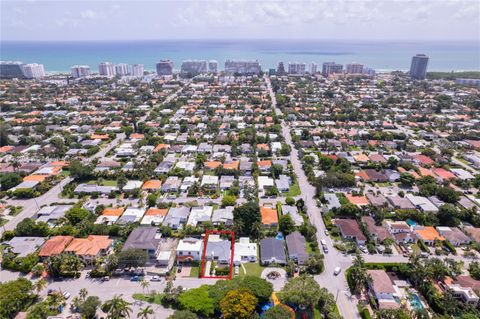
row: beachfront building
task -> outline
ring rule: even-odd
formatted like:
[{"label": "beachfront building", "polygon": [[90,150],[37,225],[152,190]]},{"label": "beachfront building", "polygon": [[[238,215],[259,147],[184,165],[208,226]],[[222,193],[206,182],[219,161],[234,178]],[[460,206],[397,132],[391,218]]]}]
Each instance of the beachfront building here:
[{"label": "beachfront building", "polygon": [[156,65],[156,67],[157,75],[161,76],[165,76],[172,75],[173,73],[174,64],[173,61],[169,60],[160,60]]},{"label": "beachfront building", "polygon": [[111,77],[115,76],[116,72],[116,69],[114,64],[110,62],[103,62],[99,64],[99,75],[104,76]]},{"label": "beachfront building", "polygon": [[87,77],[85,76],[90,76],[91,73],[90,66],[86,65],[75,65],[71,67],[71,73],[72,77],[76,78]]},{"label": "beachfront building", "polygon": [[428,65],[429,58],[427,55],[423,54],[418,54],[413,57],[412,58],[410,70],[410,74],[411,78],[415,79],[422,80],[426,78],[427,65]]}]

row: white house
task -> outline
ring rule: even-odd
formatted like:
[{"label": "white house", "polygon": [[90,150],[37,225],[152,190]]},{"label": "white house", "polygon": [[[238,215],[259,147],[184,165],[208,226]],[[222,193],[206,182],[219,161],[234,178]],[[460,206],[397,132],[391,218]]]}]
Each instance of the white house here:
[{"label": "white house", "polygon": [[256,262],[257,260],[257,244],[255,243],[251,243],[248,237],[240,237],[239,242],[235,244],[234,253],[234,263],[235,265],[239,265],[240,263],[251,262]]},{"label": "white house", "polygon": [[213,206],[202,206],[200,207],[192,207],[190,214],[188,218],[187,225],[196,226],[200,223],[201,223],[212,220],[211,219],[212,214],[213,210]]},{"label": "white house", "polygon": [[186,238],[180,240],[177,247],[177,262],[192,261],[200,261],[201,259],[203,246],[203,242],[201,239],[191,238]]}]

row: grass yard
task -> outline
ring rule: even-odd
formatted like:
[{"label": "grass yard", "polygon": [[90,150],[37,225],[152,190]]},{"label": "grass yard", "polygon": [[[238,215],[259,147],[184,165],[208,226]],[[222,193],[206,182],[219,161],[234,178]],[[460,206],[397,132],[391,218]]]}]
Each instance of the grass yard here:
[{"label": "grass yard", "polygon": [[290,188],[287,194],[289,197],[293,197],[301,195],[301,191],[298,182],[295,182]]},{"label": "grass yard", "polygon": [[189,277],[199,278],[197,277],[199,277],[200,267],[201,266],[192,266],[191,269]]},{"label": "grass yard", "polygon": [[254,263],[249,262],[243,264],[246,271],[246,273],[244,272],[243,267],[240,266],[239,276],[242,277],[246,275],[257,276],[255,277],[260,277],[262,272],[266,267],[261,266],[258,262]]},{"label": "grass yard", "polygon": [[152,295],[148,295],[137,293],[132,295],[133,299],[147,302],[149,303],[158,304],[160,305],[164,295],[159,293]]},{"label": "grass yard", "polygon": [[306,252],[309,254],[313,254],[314,252],[311,246],[311,243],[307,242],[306,245]]},{"label": "grass yard", "polygon": [[421,253],[421,250],[417,244],[412,244],[411,247],[413,251],[413,252],[418,254]]},{"label": "grass yard", "polygon": [[[99,186],[117,186],[117,181],[115,180],[103,180],[102,184]],[[97,180],[91,180],[86,183],[88,184],[97,184]]]}]

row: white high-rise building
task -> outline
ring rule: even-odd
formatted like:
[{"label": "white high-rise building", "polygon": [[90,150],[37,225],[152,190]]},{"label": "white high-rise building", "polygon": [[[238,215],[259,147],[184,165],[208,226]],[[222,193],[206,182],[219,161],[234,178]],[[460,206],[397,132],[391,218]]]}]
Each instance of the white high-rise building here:
[{"label": "white high-rise building", "polygon": [[306,68],[306,67],[305,63],[291,62],[289,62],[288,67],[288,73],[291,74],[298,75],[305,74]]},{"label": "white high-rise building", "polygon": [[318,66],[319,65],[313,62],[310,65],[310,73],[312,74],[316,74],[317,72]]},{"label": "white high-rise building", "polygon": [[130,67],[128,64],[123,63],[115,65],[115,71],[116,75],[123,76],[130,74]]},{"label": "white high-rise building", "polygon": [[157,63],[156,64],[156,70],[158,75],[161,76],[165,76],[172,75],[173,73],[174,64],[173,61],[169,60],[161,60]]},{"label": "white high-rise building", "polygon": [[241,60],[226,60],[225,63],[225,73],[230,74],[238,74],[242,75],[251,74],[257,74],[261,73],[261,67],[258,61],[258,60],[243,61]]},{"label": "white high-rise building", "polygon": [[22,68],[23,68],[23,72],[25,77],[28,78],[37,79],[45,77],[45,73],[44,66],[43,64],[32,63],[30,64],[24,64]]},{"label": "white high-rise building", "polygon": [[131,66],[131,70],[130,75],[135,76],[143,76],[144,74],[144,65],[142,64],[134,64]]},{"label": "white high-rise building", "polygon": [[351,63],[346,65],[346,73],[351,74],[362,74],[363,72],[363,68],[364,68],[363,64],[357,63]]},{"label": "white high-rise building", "polygon": [[214,60],[210,60],[208,63],[208,68],[209,72],[214,74],[218,73],[218,61]]},{"label": "white high-rise building", "polygon": [[181,69],[181,75],[184,76],[194,76],[199,74],[203,74],[207,73],[207,61],[203,60],[187,60],[182,62]]},{"label": "white high-rise building", "polygon": [[71,73],[74,78],[77,78],[89,76],[91,74],[90,67],[87,65],[73,65],[71,69]]},{"label": "white high-rise building", "polygon": [[98,68],[99,70],[99,74],[102,76],[112,77],[115,76],[115,66],[113,63],[109,62],[103,62],[99,64]]}]

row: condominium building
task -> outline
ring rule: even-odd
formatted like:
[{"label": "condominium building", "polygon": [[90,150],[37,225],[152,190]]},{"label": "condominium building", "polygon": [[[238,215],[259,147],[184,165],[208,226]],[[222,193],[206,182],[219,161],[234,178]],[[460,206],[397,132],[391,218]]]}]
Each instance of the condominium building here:
[{"label": "condominium building", "polygon": [[429,58],[427,55],[423,54],[418,54],[413,57],[412,58],[410,70],[410,77],[414,79],[422,80],[426,78],[426,75]]},{"label": "condominium building", "polygon": [[23,72],[25,77],[31,79],[37,79],[45,77],[45,73],[44,66],[43,64],[32,63],[30,64],[24,64],[23,67]]},{"label": "condominium building", "polygon": [[310,73],[312,74],[316,74],[317,72],[318,66],[319,65],[313,62],[310,65]]},{"label": "condominium building", "polygon": [[209,72],[214,74],[218,73],[218,61],[214,60],[210,60],[208,63],[208,70]]},{"label": "condominium building", "polygon": [[207,61],[205,60],[187,60],[182,62],[181,69],[180,74],[181,72],[181,76],[188,77],[197,76],[195,75],[203,74],[207,73]]},{"label": "condominium building", "polygon": [[284,75],[286,73],[285,70],[284,64],[283,62],[279,62],[278,66],[277,67],[277,75]]},{"label": "condominium building", "polygon": [[130,73],[130,67],[128,64],[123,63],[115,65],[115,74],[121,76],[129,75]]},{"label": "condominium building", "polygon": [[346,65],[346,73],[349,74],[362,74],[363,72],[363,68],[364,68],[363,64],[357,63],[351,63]]},{"label": "condominium building", "polygon": [[228,74],[233,74],[246,75],[257,74],[261,73],[261,67],[258,61],[259,60],[226,60],[225,63],[225,72]]},{"label": "condominium building", "polygon": [[90,68],[88,65],[73,65],[71,69],[71,74],[74,78],[78,78],[83,77],[90,76],[91,73]]},{"label": "condominium building", "polygon": [[364,75],[371,76],[371,77],[375,76],[375,70],[371,68],[365,67],[364,66],[362,73]]},{"label": "condominium building", "polygon": [[143,76],[144,72],[144,65],[142,64],[134,64],[131,66],[131,70],[130,75],[135,76]]},{"label": "condominium building", "polygon": [[157,73],[159,76],[163,76],[172,75],[173,73],[174,64],[173,61],[169,60],[160,60],[156,65],[156,69]]},{"label": "condominium building", "polygon": [[292,62],[294,63],[288,63],[288,73],[291,74],[297,75],[300,74],[305,74],[306,68],[306,67],[305,63]]},{"label": "condominium building", "polygon": [[99,71],[99,75],[103,76],[112,77],[116,75],[115,66],[113,63],[109,62],[101,62],[98,67]]},{"label": "condominium building", "polygon": [[324,63],[323,64],[322,71],[322,75],[326,77],[327,77],[331,74],[343,73],[343,66],[342,64],[338,64],[334,62],[326,62]]},{"label": "condominium building", "polygon": [[0,78],[23,78],[25,77],[23,69],[24,63],[23,63],[19,61],[1,61],[0,64]]}]

